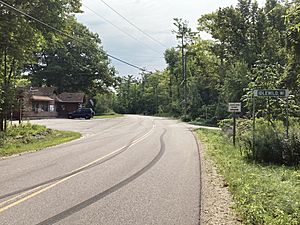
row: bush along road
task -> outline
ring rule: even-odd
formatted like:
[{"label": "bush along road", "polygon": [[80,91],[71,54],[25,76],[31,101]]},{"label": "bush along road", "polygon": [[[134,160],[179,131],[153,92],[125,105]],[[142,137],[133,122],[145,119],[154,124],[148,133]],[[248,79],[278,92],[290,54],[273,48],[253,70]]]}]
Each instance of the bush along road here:
[{"label": "bush along road", "polygon": [[219,171],[223,176],[227,184],[235,202],[235,209],[242,219],[243,224],[264,224],[281,225],[285,224],[296,225],[300,225],[300,173],[299,166],[287,166],[278,164],[262,162],[264,160],[256,160],[248,155],[246,150],[242,147],[238,148],[233,147],[231,140],[220,131],[209,130],[200,128],[197,132],[201,141],[205,146],[209,155],[213,160]]},{"label": "bush along road", "polygon": [[81,134],[77,132],[61,131],[49,129],[44,126],[38,125],[33,125],[29,123],[25,123],[20,125],[13,125],[8,128],[6,132],[0,132],[0,157],[4,157],[24,152],[35,151],[40,150],[44,148],[56,145],[76,139],[80,138]]}]

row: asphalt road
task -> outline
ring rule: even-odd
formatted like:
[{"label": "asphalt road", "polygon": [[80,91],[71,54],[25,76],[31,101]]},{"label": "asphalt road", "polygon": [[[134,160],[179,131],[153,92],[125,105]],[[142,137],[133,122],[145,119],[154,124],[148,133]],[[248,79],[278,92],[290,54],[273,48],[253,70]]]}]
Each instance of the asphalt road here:
[{"label": "asphalt road", "polygon": [[51,224],[63,224],[74,225],[78,224],[113,225],[125,225],[129,224],[144,225],[199,225],[200,185],[199,156],[198,155],[197,144],[192,133],[187,125],[174,120],[170,120],[152,117],[134,116],[126,116],[115,119],[77,120],[56,119],[52,120],[40,120],[35,122],[55,129],[81,131],[83,138],[65,144],[40,151],[6,159],[0,161],[0,224],[12,225],[17,224],[27,225],[38,224],[42,225]]}]

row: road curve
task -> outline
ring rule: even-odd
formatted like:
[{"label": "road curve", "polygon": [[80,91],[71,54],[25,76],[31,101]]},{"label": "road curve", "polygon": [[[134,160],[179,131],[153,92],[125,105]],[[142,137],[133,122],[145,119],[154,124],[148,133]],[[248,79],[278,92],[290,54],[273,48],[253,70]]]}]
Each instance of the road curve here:
[{"label": "road curve", "polygon": [[199,225],[200,182],[199,159],[197,145],[192,133],[186,124],[177,121],[153,117],[137,116],[125,116],[115,119],[75,120],[60,119],[33,121],[55,129],[80,131],[83,135],[81,139],[37,152],[0,160],[0,224],[38,224],[42,225],[53,224],[84,224],[125,225],[129,224],[146,225],[150,224],[177,225]]}]

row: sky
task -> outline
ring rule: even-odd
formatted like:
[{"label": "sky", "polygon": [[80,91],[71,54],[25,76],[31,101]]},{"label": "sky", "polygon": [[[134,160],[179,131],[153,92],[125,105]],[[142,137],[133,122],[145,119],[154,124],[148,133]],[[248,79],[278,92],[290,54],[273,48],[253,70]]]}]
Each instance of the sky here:
[{"label": "sky", "polygon": [[[173,24],[175,18],[181,18],[187,21],[192,30],[196,31],[197,25],[197,20],[203,15],[215,11],[220,7],[224,7],[237,4],[237,0],[121,0],[82,0],[82,10],[85,12],[77,15],[78,20],[90,29],[93,33],[98,33],[105,51],[109,54],[142,68],[146,68],[148,71],[163,70],[166,66],[163,56],[166,48],[176,47],[177,43],[176,38],[172,31],[175,27]],[[111,60],[112,64],[116,69],[120,76],[130,75],[139,76],[140,70],[136,69],[112,59]],[[133,24],[141,30],[139,30],[125,21],[124,19],[114,12],[111,8],[115,10]],[[258,0],[258,3],[262,6],[266,0]],[[203,33],[202,38],[210,38],[207,34]],[[110,9],[105,3],[111,7]]]}]

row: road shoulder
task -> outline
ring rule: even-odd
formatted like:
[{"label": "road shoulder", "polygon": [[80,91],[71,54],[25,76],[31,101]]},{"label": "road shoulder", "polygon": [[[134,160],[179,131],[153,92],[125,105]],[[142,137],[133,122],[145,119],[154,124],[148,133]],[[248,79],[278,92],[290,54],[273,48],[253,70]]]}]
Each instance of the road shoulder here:
[{"label": "road shoulder", "polygon": [[199,138],[196,132],[193,133],[197,139],[199,147],[200,160],[201,166],[201,205],[200,220],[200,224],[207,225],[216,225],[225,224],[230,225],[241,224],[239,221],[237,216],[232,208],[234,204],[232,197],[230,193],[227,185],[222,176],[219,174],[213,161],[208,154],[204,145]]}]

